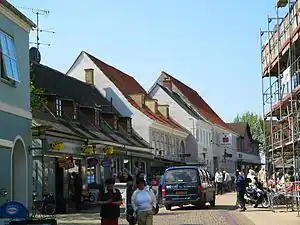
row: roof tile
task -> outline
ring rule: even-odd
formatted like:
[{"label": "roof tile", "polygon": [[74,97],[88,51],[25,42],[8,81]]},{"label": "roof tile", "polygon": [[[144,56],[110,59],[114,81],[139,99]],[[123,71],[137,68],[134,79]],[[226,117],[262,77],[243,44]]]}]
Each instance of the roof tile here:
[{"label": "roof tile", "polygon": [[197,109],[201,115],[203,115],[206,119],[215,124],[229,131],[233,131],[232,130],[213,110],[204,100],[196,91],[181,82],[169,74],[163,71],[162,74],[170,78],[171,81],[180,91]]},{"label": "roof tile", "polygon": [[143,113],[151,119],[157,121],[173,128],[186,131],[183,127],[182,127],[176,122],[170,118],[165,117],[159,112],[153,113],[145,104],[143,107],[139,107],[133,100],[129,95],[137,93],[143,93],[146,99],[152,99],[141,85],[131,76],[105,63],[97,58],[86,52],[84,52],[95,64],[117,87],[123,94],[132,105]]}]

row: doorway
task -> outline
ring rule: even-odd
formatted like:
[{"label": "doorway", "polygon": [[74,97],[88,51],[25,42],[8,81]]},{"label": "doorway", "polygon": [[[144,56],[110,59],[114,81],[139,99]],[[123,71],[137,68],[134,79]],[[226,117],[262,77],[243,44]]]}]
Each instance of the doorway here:
[{"label": "doorway", "polygon": [[25,205],[26,206],[28,206],[28,160],[25,145],[23,140],[20,136],[15,139],[14,145],[12,149],[11,160],[11,172],[12,186],[11,199],[14,200],[19,201]]}]

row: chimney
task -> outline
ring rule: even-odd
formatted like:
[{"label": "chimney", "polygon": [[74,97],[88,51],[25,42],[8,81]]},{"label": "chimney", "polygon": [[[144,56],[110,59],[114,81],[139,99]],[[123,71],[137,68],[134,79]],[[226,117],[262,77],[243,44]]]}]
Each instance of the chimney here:
[{"label": "chimney", "polygon": [[170,77],[164,77],[163,80],[163,86],[171,91],[172,91],[172,83]]},{"label": "chimney", "polygon": [[163,113],[164,117],[169,118],[169,105],[158,105],[158,110],[162,115]]},{"label": "chimney", "polygon": [[94,85],[94,69],[85,69],[85,81],[86,83]]},{"label": "chimney", "polygon": [[146,102],[145,103],[148,108],[154,113],[156,113],[158,109],[157,106],[158,106],[157,101],[156,99],[148,99],[144,101]]},{"label": "chimney", "polygon": [[136,104],[140,107],[144,107],[143,106],[145,103],[145,94],[143,93],[137,93],[135,94],[130,94],[129,97],[131,97]]}]

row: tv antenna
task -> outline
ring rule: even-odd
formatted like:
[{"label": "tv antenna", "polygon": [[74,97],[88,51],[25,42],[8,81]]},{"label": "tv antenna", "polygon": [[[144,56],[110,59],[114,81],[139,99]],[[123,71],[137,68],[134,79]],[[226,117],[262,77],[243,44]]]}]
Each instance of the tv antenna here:
[{"label": "tv antenna", "polygon": [[41,32],[50,33],[54,34],[56,32],[49,30],[40,29],[39,22],[39,18],[41,15],[45,16],[49,15],[50,11],[49,10],[39,9],[23,7],[16,7],[18,8],[32,11],[32,13],[36,14],[36,28],[34,29],[36,32],[36,41],[34,42],[30,42],[30,44],[35,44],[38,51],[40,46],[40,45],[51,46],[51,44],[47,43],[41,43],[40,40],[40,34]]}]

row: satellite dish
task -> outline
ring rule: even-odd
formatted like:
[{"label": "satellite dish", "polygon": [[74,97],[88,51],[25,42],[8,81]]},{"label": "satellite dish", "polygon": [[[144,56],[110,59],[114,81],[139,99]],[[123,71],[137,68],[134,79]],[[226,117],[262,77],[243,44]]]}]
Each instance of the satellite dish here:
[{"label": "satellite dish", "polygon": [[41,55],[39,51],[36,47],[31,47],[29,51],[29,55],[30,61],[31,61],[35,62],[40,63],[41,59]]}]

